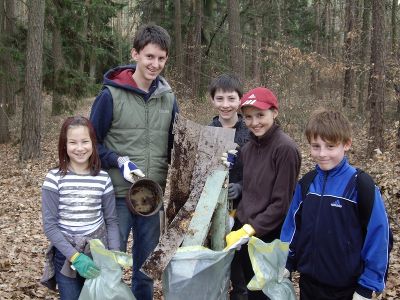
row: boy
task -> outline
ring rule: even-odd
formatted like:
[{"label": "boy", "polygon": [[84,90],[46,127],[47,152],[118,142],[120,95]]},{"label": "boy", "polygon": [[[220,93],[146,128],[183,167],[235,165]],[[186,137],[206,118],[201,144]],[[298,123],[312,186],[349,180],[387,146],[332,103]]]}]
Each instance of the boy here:
[{"label": "boy", "polygon": [[[243,94],[241,83],[237,77],[231,74],[223,74],[212,80],[208,89],[212,104],[219,114],[213,118],[210,126],[232,128],[236,129],[235,133],[234,142],[241,148],[247,142],[249,135],[249,131],[246,126],[242,117],[238,112],[240,104],[240,100]],[[231,202],[232,216],[241,198],[241,190],[242,172],[242,165],[238,161],[229,171],[228,200]],[[246,284],[241,266],[239,261],[233,259],[231,266],[231,277],[232,289],[230,292],[230,300],[236,300],[247,299],[247,291]]]},{"label": "boy", "polygon": [[381,292],[384,287],[384,278],[388,262],[388,223],[384,206],[379,190],[375,186],[375,199],[365,238],[360,223],[358,204],[363,199],[358,199],[354,181],[352,186],[349,185],[350,179],[356,174],[356,169],[349,164],[345,154],[350,148],[352,143],[350,122],[339,112],[321,109],[313,113],[306,127],[305,134],[310,145],[311,158],[316,162],[317,174],[310,185],[306,198],[302,199],[301,185],[297,185],[296,191],[282,229],[281,240],[290,243],[289,252],[286,266],[289,273],[297,269],[300,273],[300,300],[317,299],[358,300],[371,298],[373,291]]},{"label": "boy", "polygon": [[143,263],[156,246],[159,240],[160,232],[160,220],[158,214],[151,216],[134,215],[128,209],[124,201],[130,186],[134,181],[133,174],[140,177],[144,176],[155,181],[165,188],[169,158],[173,140],[172,133],[172,126],[178,107],[175,96],[166,80],[160,74],[167,62],[170,44],[170,36],[164,28],[156,25],[143,25],[138,31],[134,39],[131,56],[137,65],[120,66],[107,72],[104,76],[103,88],[93,104],[90,118],[96,130],[99,153],[101,159],[102,167],[107,170],[112,180],[116,195],[116,207],[119,220],[121,250],[126,251],[128,239],[131,229],[134,237],[134,243],[132,248],[133,262],[132,291],[137,299],[146,300],[153,300],[153,281],[143,273],[139,271]]},{"label": "boy", "polygon": [[[276,97],[268,88],[258,87],[247,92],[241,99],[241,107],[245,123],[250,132],[249,141],[242,147],[239,160],[243,163],[242,199],[238,204],[233,231],[226,236],[227,248],[239,241],[241,237],[254,235],[265,242],[271,242],[278,237],[293,194],[300,168],[301,158],[296,144],[288,135],[284,133],[276,119],[278,115],[278,102]],[[235,253],[236,258],[240,261],[247,283],[251,280],[254,274],[248,254],[247,245],[243,245],[240,250]],[[248,299],[270,299],[261,291],[248,291]]]}]

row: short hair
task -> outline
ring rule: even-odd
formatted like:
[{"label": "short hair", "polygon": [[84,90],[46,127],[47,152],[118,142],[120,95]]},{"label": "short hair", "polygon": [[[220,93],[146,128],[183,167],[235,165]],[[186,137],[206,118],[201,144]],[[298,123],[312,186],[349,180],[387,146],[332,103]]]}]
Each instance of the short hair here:
[{"label": "short hair", "polygon": [[158,45],[162,50],[166,51],[167,56],[168,56],[171,40],[170,36],[166,30],[162,27],[154,24],[147,24],[141,26],[138,30],[133,41],[133,47],[138,53],[145,47],[150,43]]},{"label": "short hair", "polygon": [[324,108],[321,108],[316,110],[312,113],[308,122],[305,130],[305,134],[309,143],[311,143],[311,139],[319,136],[322,140],[337,144],[341,143],[345,144],[351,141],[352,130],[351,129],[351,125],[349,121],[341,112],[333,110],[329,110]]},{"label": "short hair", "polygon": [[240,99],[243,95],[243,89],[242,84],[238,77],[236,75],[232,74],[223,74],[213,79],[209,85],[208,90],[209,93],[212,98],[214,98],[216,91],[220,89],[221,90],[225,92],[229,92],[234,91],[238,93]]},{"label": "short hair", "polygon": [[74,116],[72,117],[68,117],[64,122],[61,127],[59,138],[58,147],[59,165],[59,169],[62,176],[65,176],[68,170],[68,166],[70,159],[67,153],[67,133],[70,128],[81,126],[87,127],[89,131],[89,136],[91,140],[92,144],[92,154],[89,159],[89,166],[91,175],[96,176],[100,172],[101,164],[99,156],[97,151],[96,144],[96,136],[95,131],[90,121],[86,118],[82,116]]}]

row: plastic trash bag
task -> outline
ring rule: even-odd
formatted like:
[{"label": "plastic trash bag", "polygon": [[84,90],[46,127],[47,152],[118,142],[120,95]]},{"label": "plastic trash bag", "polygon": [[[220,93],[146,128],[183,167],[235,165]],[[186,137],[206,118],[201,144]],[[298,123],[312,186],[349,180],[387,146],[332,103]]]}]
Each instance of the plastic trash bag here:
[{"label": "plastic trash bag", "polygon": [[214,251],[201,246],[180,247],[163,273],[163,294],[165,300],[201,300],[208,299],[217,300],[222,299],[226,300],[228,296],[230,273],[230,267],[234,254],[234,250],[230,251]]},{"label": "plastic trash bag", "polygon": [[100,269],[101,271],[99,276],[93,279],[86,279],[80,295],[79,300],[136,300],[136,299],[130,289],[122,280],[122,267],[132,267],[132,256],[122,252],[107,250],[99,239],[92,239],[89,243],[92,256],[95,263]]},{"label": "plastic trash bag", "polygon": [[260,290],[272,300],[296,300],[295,290],[291,281],[287,278],[283,278],[283,273],[285,269],[289,245],[277,239],[270,243],[266,243],[255,237],[251,237],[249,241],[248,248],[250,258],[255,275],[247,286],[249,290]]}]

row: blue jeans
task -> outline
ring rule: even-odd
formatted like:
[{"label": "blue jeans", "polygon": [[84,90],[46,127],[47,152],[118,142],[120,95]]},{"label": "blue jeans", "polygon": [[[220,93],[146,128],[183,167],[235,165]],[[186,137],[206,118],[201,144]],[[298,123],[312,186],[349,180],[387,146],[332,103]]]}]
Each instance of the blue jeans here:
[{"label": "blue jeans", "polygon": [[56,248],[54,248],[55,252],[54,258],[55,276],[61,300],[78,300],[80,294],[84,284],[85,278],[81,277],[77,272],[77,278],[71,278],[61,274],[61,270],[64,264],[66,257]]},{"label": "blue jeans", "polygon": [[134,238],[134,242],[132,247],[133,267],[132,285],[131,289],[137,300],[153,300],[153,280],[140,271],[139,271],[143,263],[158,244],[160,235],[160,218],[158,213],[151,216],[142,216],[131,213],[127,206],[124,198],[116,198],[116,208],[119,220],[120,242],[120,250],[126,252],[128,240],[131,230]]}]

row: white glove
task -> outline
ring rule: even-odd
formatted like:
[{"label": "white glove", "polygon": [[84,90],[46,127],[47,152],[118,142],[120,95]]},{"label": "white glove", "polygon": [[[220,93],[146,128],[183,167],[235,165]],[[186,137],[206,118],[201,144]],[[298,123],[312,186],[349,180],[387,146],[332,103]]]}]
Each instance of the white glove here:
[{"label": "white glove", "polygon": [[129,160],[129,157],[125,156],[123,157],[119,157],[118,160],[118,164],[120,171],[122,175],[125,179],[126,180],[132,183],[136,182],[135,181],[133,175],[135,175],[139,177],[145,177],[145,175],[134,163]]},{"label": "white glove", "polygon": [[369,300],[372,298],[366,298],[360,295],[356,292],[354,292],[352,300]]},{"label": "white glove", "polygon": [[227,167],[230,169],[232,169],[235,163],[238,150],[229,150],[228,151],[223,153],[221,158],[220,158],[222,163]]}]

